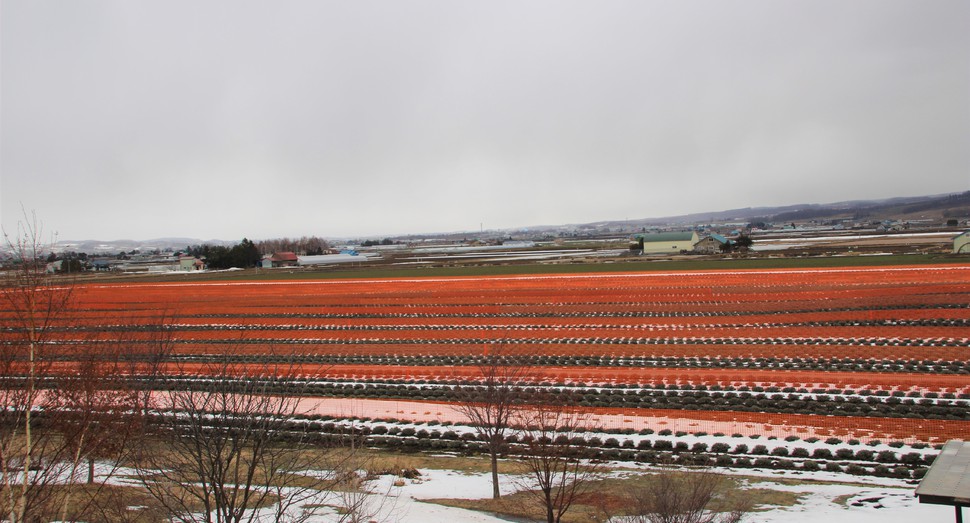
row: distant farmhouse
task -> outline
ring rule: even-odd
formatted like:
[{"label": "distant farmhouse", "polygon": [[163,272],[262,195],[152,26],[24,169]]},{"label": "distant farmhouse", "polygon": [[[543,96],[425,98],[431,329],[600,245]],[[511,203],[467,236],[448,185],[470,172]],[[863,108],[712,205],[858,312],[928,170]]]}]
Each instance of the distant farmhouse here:
[{"label": "distant farmhouse", "polygon": [[299,258],[295,253],[286,251],[264,256],[261,261],[261,267],[264,268],[292,267],[299,265]]},{"label": "distant farmhouse", "polygon": [[709,254],[721,253],[725,248],[724,245],[731,246],[733,241],[717,233],[713,233],[708,236],[696,242],[693,247],[694,252]]},{"label": "distant farmhouse", "polygon": [[196,257],[187,255],[180,255],[179,260],[180,270],[188,272],[193,271],[199,271],[204,269],[204,262]]},{"label": "distant farmhouse", "polygon": [[699,240],[696,232],[681,232],[659,233],[636,235],[635,237],[643,254],[676,254],[683,251],[688,252],[693,250],[695,245]]},{"label": "distant farmhouse", "polygon": [[[739,248],[747,249],[751,243],[740,231],[735,231],[739,236],[739,240],[733,240],[719,233],[712,233],[700,239],[696,232],[675,232],[638,234],[633,237],[634,243],[630,244],[630,249],[641,254],[716,254],[726,252],[731,252]],[[740,239],[746,239],[746,243],[739,244]]]},{"label": "distant farmhouse", "polygon": [[970,254],[970,230],[968,230],[955,237],[953,240],[953,253]]}]

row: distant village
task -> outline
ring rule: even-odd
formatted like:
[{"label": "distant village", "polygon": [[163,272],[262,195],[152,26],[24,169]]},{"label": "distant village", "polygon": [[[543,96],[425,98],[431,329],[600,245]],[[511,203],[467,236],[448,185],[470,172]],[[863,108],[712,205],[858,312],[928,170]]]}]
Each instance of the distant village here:
[{"label": "distant village", "polygon": [[672,225],[635,227],[629,224],[566,226],[551,230],[481,231],[477,234],[461,233],[347,241],[338,246],[318,238],[272,240],[255,243],[244,240],[242,244],[250,249],[242,256],[228,257],[240,247],[199,245],[178,249],[171,247],[114,252],[80,252],[65,244],[48,257],[47,271],[54,273],[104,272],[125,273],[187,273],[214,270],[252,269],[263,270],[356,266],[377,262],[402,266],[443,266],[461,264],[530,262],[551,263],[606,260],[639,256],[668,257],[810,254],[821,255],[847,251],[935,252],[970,253],[970,224],[966,221],[917,219],[864,222],[846,220],[773,223],[757,222],[730,222],[697,224],[687,227]]}]

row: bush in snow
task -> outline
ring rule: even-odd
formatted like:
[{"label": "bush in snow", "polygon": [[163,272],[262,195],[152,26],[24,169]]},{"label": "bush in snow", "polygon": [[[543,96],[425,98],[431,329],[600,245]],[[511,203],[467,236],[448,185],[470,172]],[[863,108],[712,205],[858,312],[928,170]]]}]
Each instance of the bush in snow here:
[{"label": "bush in snow", "polygon": [[840,448],[836,450],[835,455],[836,458],[846,460],[855,458],[855,452],[851,449],[844,448]]}]

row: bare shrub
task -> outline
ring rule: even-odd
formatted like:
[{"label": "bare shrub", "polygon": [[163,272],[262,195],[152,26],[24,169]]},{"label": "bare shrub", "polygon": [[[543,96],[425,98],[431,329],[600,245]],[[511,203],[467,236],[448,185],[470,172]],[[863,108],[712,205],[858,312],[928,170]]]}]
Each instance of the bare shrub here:
[{"label": "bare shrub", "polygon": [[728,506],[720,496],[728,486],[729,480],[722,475],[708,470],[678,471],[670,467],[664,467],[644,487],[631,490],[630,495],[633,501],[632,520],[637,523],[739,523],[750,510],[750,504],[743,498]]},{"label": "bare shrub", "polygon": [[517,415],[520,424],[527,428],[522,434],[523,446],[520,459],[528,469],[528,480],[521,483],[522,487],[528,491],[544,509],[547,523],[559,523],[573,504],[584,495],[603,470],[601,463],[583,457],[586,450],[582,434],[594,429],[590,413],[553,402],[547,403],[540,402],[520,409]]}]

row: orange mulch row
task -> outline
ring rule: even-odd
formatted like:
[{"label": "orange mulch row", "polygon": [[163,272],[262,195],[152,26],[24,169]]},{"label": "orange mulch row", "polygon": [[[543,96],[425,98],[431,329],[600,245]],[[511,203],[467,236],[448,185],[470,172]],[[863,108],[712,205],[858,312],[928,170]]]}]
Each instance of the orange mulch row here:
[{"label": "orange mulch row", "polygon": [[[947,360],[967,359],[967,349],[962,347],[883,347],[877,350],[869,346],[819,345],[699,345],[695,344],[675,345],[654,345],[647,347],[640,345],[587,344],[581,346],[569,344],[515,344],[504,349],[507,355],[585,356],[673,358],[677,357],[698,358],[791,358],[793,353],[802,358],[843,358],[864,359],[871,358]],[[311,344],[273,347],[284,354],[305,355],[348,356],[356,355],[379,356],[470,356],[481,355],[487,350],[483,344],[423,344],[417,343],[396,345],[365,343],[361,344]],[[181,354],[204,354],[213,352],[213,346],[202,341],[196,343],[180,344],[178,349]],[[268,343],[233,347],[233,353],[242,355],[267,353],[274,344]]]},{"label": "orange mulch row", "polygon": [[[970,375],[962,373],[799,370],[758,369],[759,359],[904,360],[913,364],[906,370],[931,369],[926,363],[944,361],[957,371],[970,360],[970,264],[932,266],[582,274],[558,275],[255,282],[84,284],[75,288],[76,314],[56,322],[45,350],[67,358],[87,350],[95,339],[119,339],[132,350],[145,351],[159,338],[158,325],[163,322],[177,355],[234,355],[252,362],[267,354],[333,357],[367,356],[444,358],[479,355],[500,346],[509,354],[584,358],[673,358],[746,359],[747,368],[652,368],[549,365],[541,369],[542,380],[578,383],[689,384],[930,391],[960,393],[970,390]],[[474,366],[308,365],[298,368],[303,375],[332,378],[387,378],[437,381],[475,378]],[[170,364],[169,371],[196,374],[211,372],[204,366]],[[15,340],[16,331],[3,331],[0,340]],[[72,366],[66,362],[57,369],[70,373]],[[10,319],[10,313],[0,309],[0,320]]]}]

